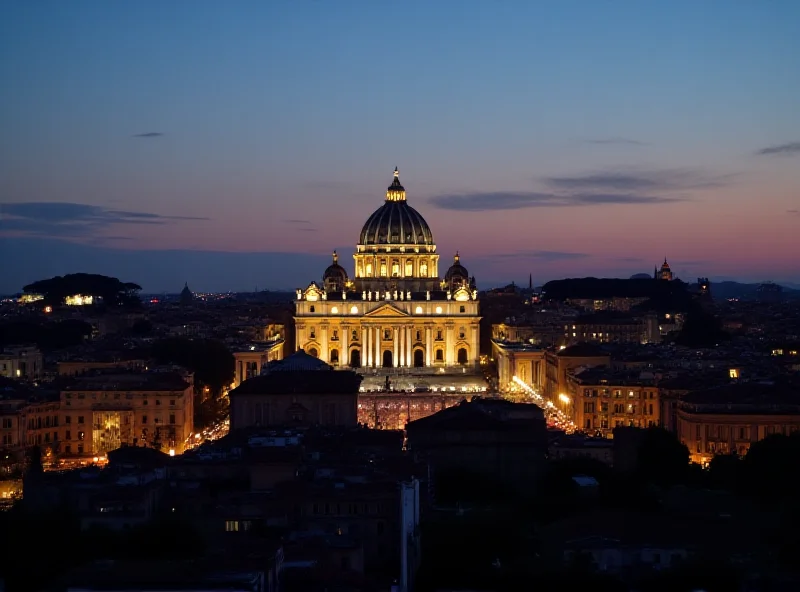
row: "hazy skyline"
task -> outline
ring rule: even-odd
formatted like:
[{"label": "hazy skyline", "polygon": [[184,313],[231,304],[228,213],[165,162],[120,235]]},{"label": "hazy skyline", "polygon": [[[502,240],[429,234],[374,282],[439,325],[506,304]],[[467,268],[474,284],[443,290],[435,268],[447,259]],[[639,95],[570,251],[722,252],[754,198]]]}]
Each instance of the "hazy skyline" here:
[{"label": "hazy skyline", "polygon": [[800,114],[800,4],[793,1],[735,2],[682,0],[658,5],[632,1],[490,2],[412,1],[401,4],[360,1],[110,3],[86,0],[79,2],[6,3],[0,9],[0,131],[0,248],[4,261],[0,292],[15,292],[32,280],[79,271],[112,274],[152,291],[178,291],[185,281],[198,290],[294,288],[319,279],[335,248],[348,269],[361,226],[381,202],[397,165],[410,202],[431,224],[444,271],[456,249],[481,285],[592,275],[622,276],[650,271],[666,257],[684,280],[700,276],[800,282]]}]

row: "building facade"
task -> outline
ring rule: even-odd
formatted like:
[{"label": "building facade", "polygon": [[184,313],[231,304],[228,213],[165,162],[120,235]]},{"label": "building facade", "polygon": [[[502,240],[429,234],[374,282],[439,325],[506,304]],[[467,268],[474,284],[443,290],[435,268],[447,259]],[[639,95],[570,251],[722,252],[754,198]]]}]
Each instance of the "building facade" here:
[{"label": "building facade", "polygon": [[187,373],[116,369],[109,371],[95,371],[80,376],[62,390],[59,413],[60,452],[66,456],[83,457],[101,456],[124,445],[155,447],[171,454],[180,454],[185,450],[193,429],[193,374]]},{"label": "building facade", "polygon": [[43,356],[40,350],[34,346],[13,346],[5,349],[0,353],[0,376],[13,379],[28,380],[37,380],[41,378],[43,370]]},{"label": "building facade", "polygon": [[298,290],[295,313],[296,347],[336,367],[369,368],[414,368],[476,366],[479,360],[479,310],[475,282],[461,262],[458,254],[443,277],[439,278],[439,257],[430,227],[419,213],[407,204],[405,190],[399,181],[399,172],[395,169],[394,178],[386,193],[384,204],[370,216],[362,229],[354,255],[355,278],[351,279],[334,254],[332,264],[325,270],[321,284],[313,282],[304,290]]},{"label": "building facade", "polygon": [[660,426],[660,410],[659,391],[653,378],[645,378],[635,373],[617,372],[609,368],[600,367],[567,372],[567,397],[570,416],[577,427],[590,434],[609,438],[613,437],[613,429],[624,426],[642,428]]},{"label": "building facade", "polygon": [[281,361],[277,361],[265,366],[260,375],[248,379],[230,392],[230,430],[260,426],[313,425],[351,427],[358,425],[358,397],[362,377],[352,371],[334,372],[332,366],[302,351],[298,351]]},{"label": "building facade", "polygon": [[752,444],[774,434],[790,434],[800,429],[800,406],[797,402],[798,385],[751,382],[734,383],[705,390],[690,392],[677,402],[677,436],[688,448],[693,462],[706,464],[717,454],[732,454],[745,455]]},{"label": "building facade", "polygon": [[283,336],[272,340],[251,346],[247,349],[233,353],[235,363],[234,388],[238,387],[241,383],[250,378],[260,375],[265,366],[272,362],[283,359],[284,341]]}]

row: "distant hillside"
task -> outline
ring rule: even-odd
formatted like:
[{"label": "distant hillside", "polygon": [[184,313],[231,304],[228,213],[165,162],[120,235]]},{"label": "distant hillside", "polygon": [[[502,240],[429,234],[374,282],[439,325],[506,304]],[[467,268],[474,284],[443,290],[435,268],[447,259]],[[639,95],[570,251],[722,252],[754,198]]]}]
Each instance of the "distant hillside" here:
[{"label": "distant hillside", "polygon": [[[754,300],[758,299],[758,288],[763,284],[759,283],[741,283],[732,281],[715,282],[711,281],[711,293],[714,299],[725,299],[736,298],[746,300]],[[800,290],[790,288],[783,285],[782,296],[787,299],[796,299],[800,298]]]}]

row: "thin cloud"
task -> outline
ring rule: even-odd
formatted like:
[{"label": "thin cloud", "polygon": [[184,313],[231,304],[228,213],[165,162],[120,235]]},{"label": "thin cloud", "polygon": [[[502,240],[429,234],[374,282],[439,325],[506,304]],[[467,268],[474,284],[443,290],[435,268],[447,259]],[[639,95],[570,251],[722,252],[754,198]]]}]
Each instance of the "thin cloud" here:
[{"label": "thin cloud", "polygon": [[431,204],[441,209],[471,212],[501,210],[511,210],[535,208],[572,207],[602,205],[650,205],[674,203],[688,200],[682,197],[667,197],[620,193],[587,193],[565,194],[530,192],[476,192],[461,194],[448,194],[436,196],[430,199]]},{"label": "thin cloud", "polygon": [[760,149],[755,152],[756,155],[791,155],[800,154],[800,142],[792,142],[783,144],[771,146]]},{"label": "thin cloud", "polygon": [[312,222],[308,220],[298,219],[287,219],[283,221],[288,224],[299,225],[310,225],[313,223]]},{"label": "thin cloud", "polygon": [[800,210],[794,209],[789,209],[791,210],[787,210],[786,213],[793,215],[800,215]]},{"label": "thin cloud", "polygon": [[143,133],[136,134],[132,137],[143,138],[155,138],[164,136],[165,134],[161,132],[147,132]]},{"label": "thin cloud", "polygon": [[719,187],[728,185],[732,176],[713,176],[700,170],[688,169],[644,170],[635,171],[615,170],[568,176],[554,176],[538,179],[547,187],[546,191],[508,191],[472,192],[434,196],[430,200],[433,205],[441,209],[472,212],[498,210],[512,210],[539,207],[568,207],[610,205],[655,205],[691,201],[690,191]]},{"label": "thin cloud", "polygon": [[145,212],[110,210],[100,206],[66,202],[17,202],[0,205],[3,220],[0,232],[5,235],[53,237],[81,239],[102,238],[109,240],[126,240],[128,237],[104,237],[103,232],[114,226],[125,225],[162,225],[182,221],[190,221],[207,220],[208,218],[189,216],[169,216]]},{"label": "thin cloud", "polygon": [[713,188],[727,185],[730,180],[730,176],[725,177],[713,176],[695,169],[674,169],[670,170],[632,171],[609,171],[570,176],[555,176],[542,179],[544,183],[550,187],[567,190],[588,190],[597,191],[602,190],[625,191],[668,191],[691,190]]},{"label": "thin cloud", "polygon": [[619,145],[642,146],[648,145],[648,143],[632,139],[621,137],[613,137],[609,138],[589,139],[585,143],[600,145],[612,145],[610,144]]},{"label": "thin cloud", "polygon": [[588,258],[591,254],[583,253],[544,250],[533,250],[531,251],[522,251],[489,255],[474,258],[477,260],[500,259],[536,259],[542,261],[562,261]]}]

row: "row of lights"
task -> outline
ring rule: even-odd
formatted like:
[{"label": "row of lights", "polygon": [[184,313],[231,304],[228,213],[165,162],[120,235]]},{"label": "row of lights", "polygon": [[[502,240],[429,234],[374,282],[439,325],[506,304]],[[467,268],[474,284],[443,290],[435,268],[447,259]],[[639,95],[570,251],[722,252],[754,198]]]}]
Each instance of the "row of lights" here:
[{"label": "row of lights", "polygon": [[[573,423],[561,410],[557,409],[552,401],[547,401],[529,385],[527,384],[517,376],[512,377],[513,383],[534,399],[537,405],[543,408],[547,414],[556,418],[556,423],[564,426],[567,431],[574,431],[575,427]],[[570,399],[567,395],[561,394],[558,399],[563,403],[569,403]]]},{"label": "row of lights", "polygon": [[[350,314],[357,315],[359,311],[358,312],[358,307],[354,305],[350,309]],[[424,309],[420,306],[415,307],[415,314],[424,314]],[[333,306],[330,310],[331,314],[339,314],[339,309],[337,306]],[[438,306],[434,309],[436,314],[442,314],[443,310],[441,306]]]}]

